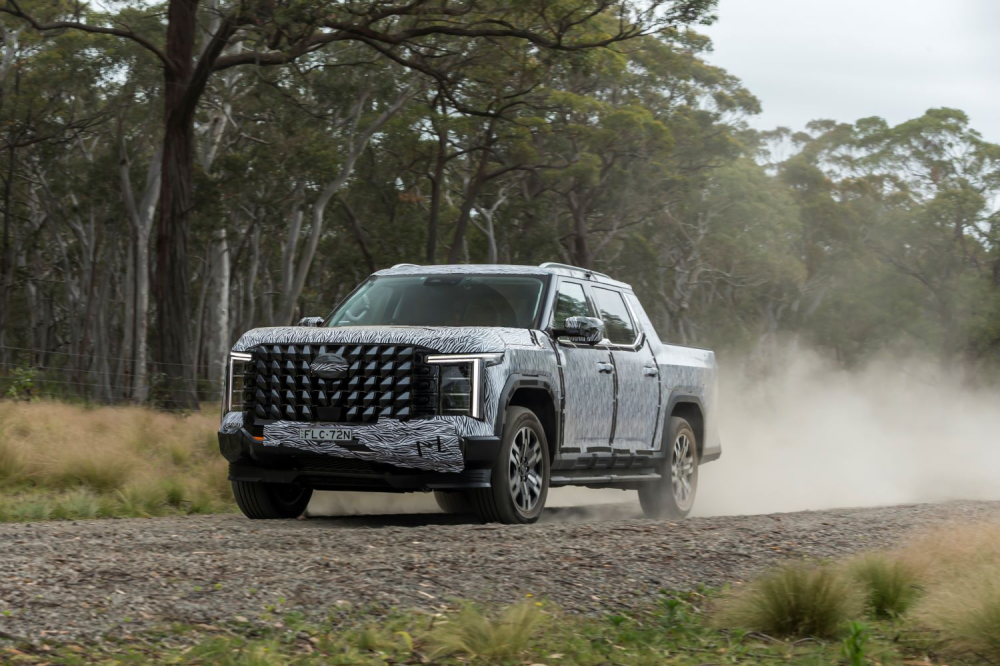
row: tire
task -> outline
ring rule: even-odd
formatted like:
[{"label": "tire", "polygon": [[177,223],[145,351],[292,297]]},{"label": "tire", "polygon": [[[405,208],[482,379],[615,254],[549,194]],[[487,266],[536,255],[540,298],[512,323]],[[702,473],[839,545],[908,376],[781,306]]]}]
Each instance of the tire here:
[{"label": "tire", "polygon": [[440,509],[447,514],[469,514],[474,513],[473,505],[467,493],[463,491],[434,491],[434,497]]},{"label": "tire", "polygon": [[246,517],[252,519],[280,519],[297,518],[303,514],[313,493],[313,489],[289,484],[267,484],[258,482],[231,481],[232,488],[238,506]]},{"label": "tire", "polygon": [[661,470],[661,479],[644,485],[639,489],[639,498],[644,515],[649,518],[678,520],[687,517],[693,507],[698,485],[698,446],[693,430],[685,419],[678,417],[671,417],[669,422],[670,436],[667,442],[667,457]]},{"label": "tire", "polygon": [[485,522],[497,522],[507,524],[528,524],[536,522],[542,514],[549,485],[550,464],[548,446],[543,427],[533,412],[521,407],[511,407],[506,412],[500,450],[491,472],[491,488],[470,490],[469,495],[476,513]]}]

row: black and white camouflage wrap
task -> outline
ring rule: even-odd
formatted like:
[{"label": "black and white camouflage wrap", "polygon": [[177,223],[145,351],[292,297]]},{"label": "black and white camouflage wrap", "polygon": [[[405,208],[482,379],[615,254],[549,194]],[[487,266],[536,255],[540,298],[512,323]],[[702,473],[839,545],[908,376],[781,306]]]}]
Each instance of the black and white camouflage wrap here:
[{"label": "black and white camouflage wrap", "polygon": [[459,435],[463,420],[475,420],[468,417],[437,417],[432,419],[423,419],[403,422],[393,419],[382,419],[377,424],[351,425],[350,429],[357,443],[365,446],[368,450],[351,450],[343,447],[334,442],[322,442],[305,439],[301,432],[303,428],[313,428],[323,424],[279,421],[264,427],[263,446],[279,446],[295,448],[305,452],[391,464],[400,467],[440,472],[460,472],[464,467]]},{"label": "black and white camouflage wrap", "polygon": [[394,326],[336,327],[322,328],[289,326],[253,329],[243,334],[232,349],[236,352],[246,352],[260,344],[286,344],[290,343],[315,345],[332,344],[382,344],[423,346],[442,354],[481,353],[503,352],[508,346],[533,344],[531,333],[528,329],[476,327],[410,327]]},{"label": "black and white camouflage wrap", "polygon": [[244,412],[232,411],[224,414],[221,426],[220,427],[220,433],[227,434],[233,434],[237,433],[243,428],[244,420]]},{"label": "black and white camouflage wrap", "polygon": [[[232,350],[243,353],[263,344],[347,345],[354,344],[415,345],[443,354],[476,354],[503,353],[501,363],[483,368],[483,419],[460,416],[442,416],[404,421],[384,418],[373,424],[332,424],[279,421],[265,427],[263,446],[284,446],[333,456],[389,463],[401,467],[441,472],[457,472],[463,469],[461,438],[499,435],[497,428],[501,397],[509,378],[515,375],[543,378],[555,390],[556,411],[565,392],[566,411],[562,447],[596,448],[637,449],[645,447],[638,438],[622,443],[608,442],[610,428],[611,408],[597,407],[617,401],[620,413],[638,413],[646,408],[623,409],[628,401],[640,400],[648,407],[651,397],[641,391],[657,391],[661,400],[650,443],[655,450],[661,445],[664,428],[669,416],[665,409],[673,394],[696,395],[705,407],[705,455],[721,451],[715,417],[717,366],[712,351],[663,344],[635,295],[627,291],[626,298],[646,334],[659,371],[658,382],[641,378],[643,389],[618,390],[616,399],[610,375],[597,372],[597,364],[612,361],[612,353],[607,347],[575,348],[554,344],[544,332],[524,329],[475,327],[350,327],[322,328],[289,326],[252,329],[242,336]],[[505,266],[402,266],[381,271],[375,275],[482,274],[550,275],[555,271],[533,267]],[[325,425],[348,426],[367,451],[347,449],[333,442],[307,441],[300,429]],[[243,413],[231,412],[224,417],[220,433],[238,433],[243,426]]]},{"label": "black and white camouflage wrap", "polygon": [[[247,351],[261,344],[383,344],[420,346],[445,354],[504,353],[501,363],[484,368],[482,420],[461,416],[443,416],[405,421],[384,418],[373,424],[333,424],[281,421],[265,426],[263,445],[289,447],[313,453],[387,463],[406,468],[443,472],[454,472],[463,470],[463,460],[460,444],[461,437],[494,436],[501,394],[508,378],[513,374],[543,375],[555,386],[554,361],[550,351],[539,342],[545,334],[524,329],[451,327],[346,327],[321,329],[296,327],[271,327],[252,330],[243,335],[233,351]],[[320,427],[325,425],[337,425],[350,428],[356,440],[371,451],[350,450],[332,442],[322,442],[305,439],[300,431],[305,427]],[[223,430],[235,433],[242,425],[242,413],[232,412],[224,419]]]}]

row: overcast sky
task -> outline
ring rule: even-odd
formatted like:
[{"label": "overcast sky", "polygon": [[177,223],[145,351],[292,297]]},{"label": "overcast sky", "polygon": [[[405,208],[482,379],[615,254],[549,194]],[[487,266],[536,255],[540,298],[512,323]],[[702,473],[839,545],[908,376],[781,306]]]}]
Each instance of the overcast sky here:
[{"label": "overcast sky", "polygon": [[716,48],[709,60],[736,75],[762,101],[763,113],[750,121],[753,126],[766,129],[782,125],[800,130],[810,119],[827,118],[848,122],[870,116],[881,116],[894,124],[920,115],[928,108],[945,106],[963,109],[986,139],[1000,144],[1000,0],[720,0],[717,24],[701,29],[711,35]]}]

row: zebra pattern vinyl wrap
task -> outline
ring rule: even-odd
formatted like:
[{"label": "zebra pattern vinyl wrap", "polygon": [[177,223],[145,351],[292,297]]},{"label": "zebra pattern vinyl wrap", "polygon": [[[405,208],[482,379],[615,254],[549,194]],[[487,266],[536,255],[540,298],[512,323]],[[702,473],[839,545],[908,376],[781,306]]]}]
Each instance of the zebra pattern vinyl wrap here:
[{"label": "zebra pattern vinyl wrap", "polygon": [[503,352],[509,345],[533,345],[531,334],[527,329],[480,327],[413,327],[367,326],[322,328],[304,327],[270,327],[253,329],[243,334],[233,348],[234,352],[245,352],[261,344],[385,344],[422,346],[443,354]]},{"label": "zebra pattern vinyl wrap", "polygon": [[372,462],[387,463],[401,467],[440,472],[459,472],[465,467],[458,432],[457,422],[469,417],[437,417],[432,419],[425,419],[403,422],[393,419],[382,419],[376,424],[349,426],[356,441],[370,450],[348,450],[334,442],[323,442],[305,439],[302,434],[302,428],[314,428],[324,424],[280,421],[265,426],[263,445],[291,447],[302,451],[344,458],[353,458]]},{"label": "zebra pattern vinyl wrap", "polygon": [[238,433],[243,426],[244,422],[244,416],[243,412],[237,411],[233,411],[225,413],[220,428],[220,433],[227,434],[231,434]]},{"label": "zebra pattern vinyl wrap", "polygon": [[[393,419],[381,419],[375,424],[343,426],[351,429],[358,441],[371,451],[352,451],[333,443],[304,439],[301,428],[338,425],[333,424],[280,421],[264,426],[264,446],[290,447],[313,453],[385,463],[401,467],[443,472],[461,471],[464,467],[460,444],[461,437],[494,436],[502,390],[512,374],[528,374],[545,377],[555,386],[554,367],[548,369],[547,364],[554,364],[550,350],[534,342],[535,337],[526,331],[529,344],[508,346],[501,363],[486,368],[483,386],[484,419],[480,420],[464,416],[440,416],[403,422]],[[239,422],[242,426],[242,414],[238,412]]]}]

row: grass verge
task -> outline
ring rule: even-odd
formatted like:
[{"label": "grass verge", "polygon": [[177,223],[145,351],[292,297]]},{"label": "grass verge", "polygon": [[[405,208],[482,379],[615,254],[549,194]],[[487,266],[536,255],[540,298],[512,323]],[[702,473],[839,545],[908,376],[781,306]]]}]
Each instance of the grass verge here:
[{"label": "grass verge", "polygon": [[139,407],[103,407],[97,408],[46,401],[32,403],[0,401],[0,521],[150,516],[177,513],[202,513],[233,510],[232,496],[226,480],[226,463],[218,453],[216,437],[217,417],[206,412],[182,416],[166,414]]},{"label": "grass verge", "polygon": [[[922,633],[907,630],[890,621],[858,625],[845,642],[818,640],[781,640],[761,634],[715,628],[708,618],[713,593],[702,592],[678,595],[665,593],[657,603],[644,610],[596,618],[565,614],[547,603],[528,601],[506,609],[490,610],[464,603],[432,611],[391,612],[376,619],[363,612],[343,613],[324,622],[308,622],[300,613],[267,611],[252,620],[241,617],[223,625],[175,625],[160,632],[107,639],[98,643],[51,643],[44,645],[0,644],[0,663],[91,664],[204,664],[265,666],[291,664],[311,665],[454,664],[534,664],[594,666],[613,664],[647,666],[666,664],[804,664],[873,663],[910,666],[940,663],[932,640]],[[979,662],[957,658],[946,662],[954,666]]]}]

